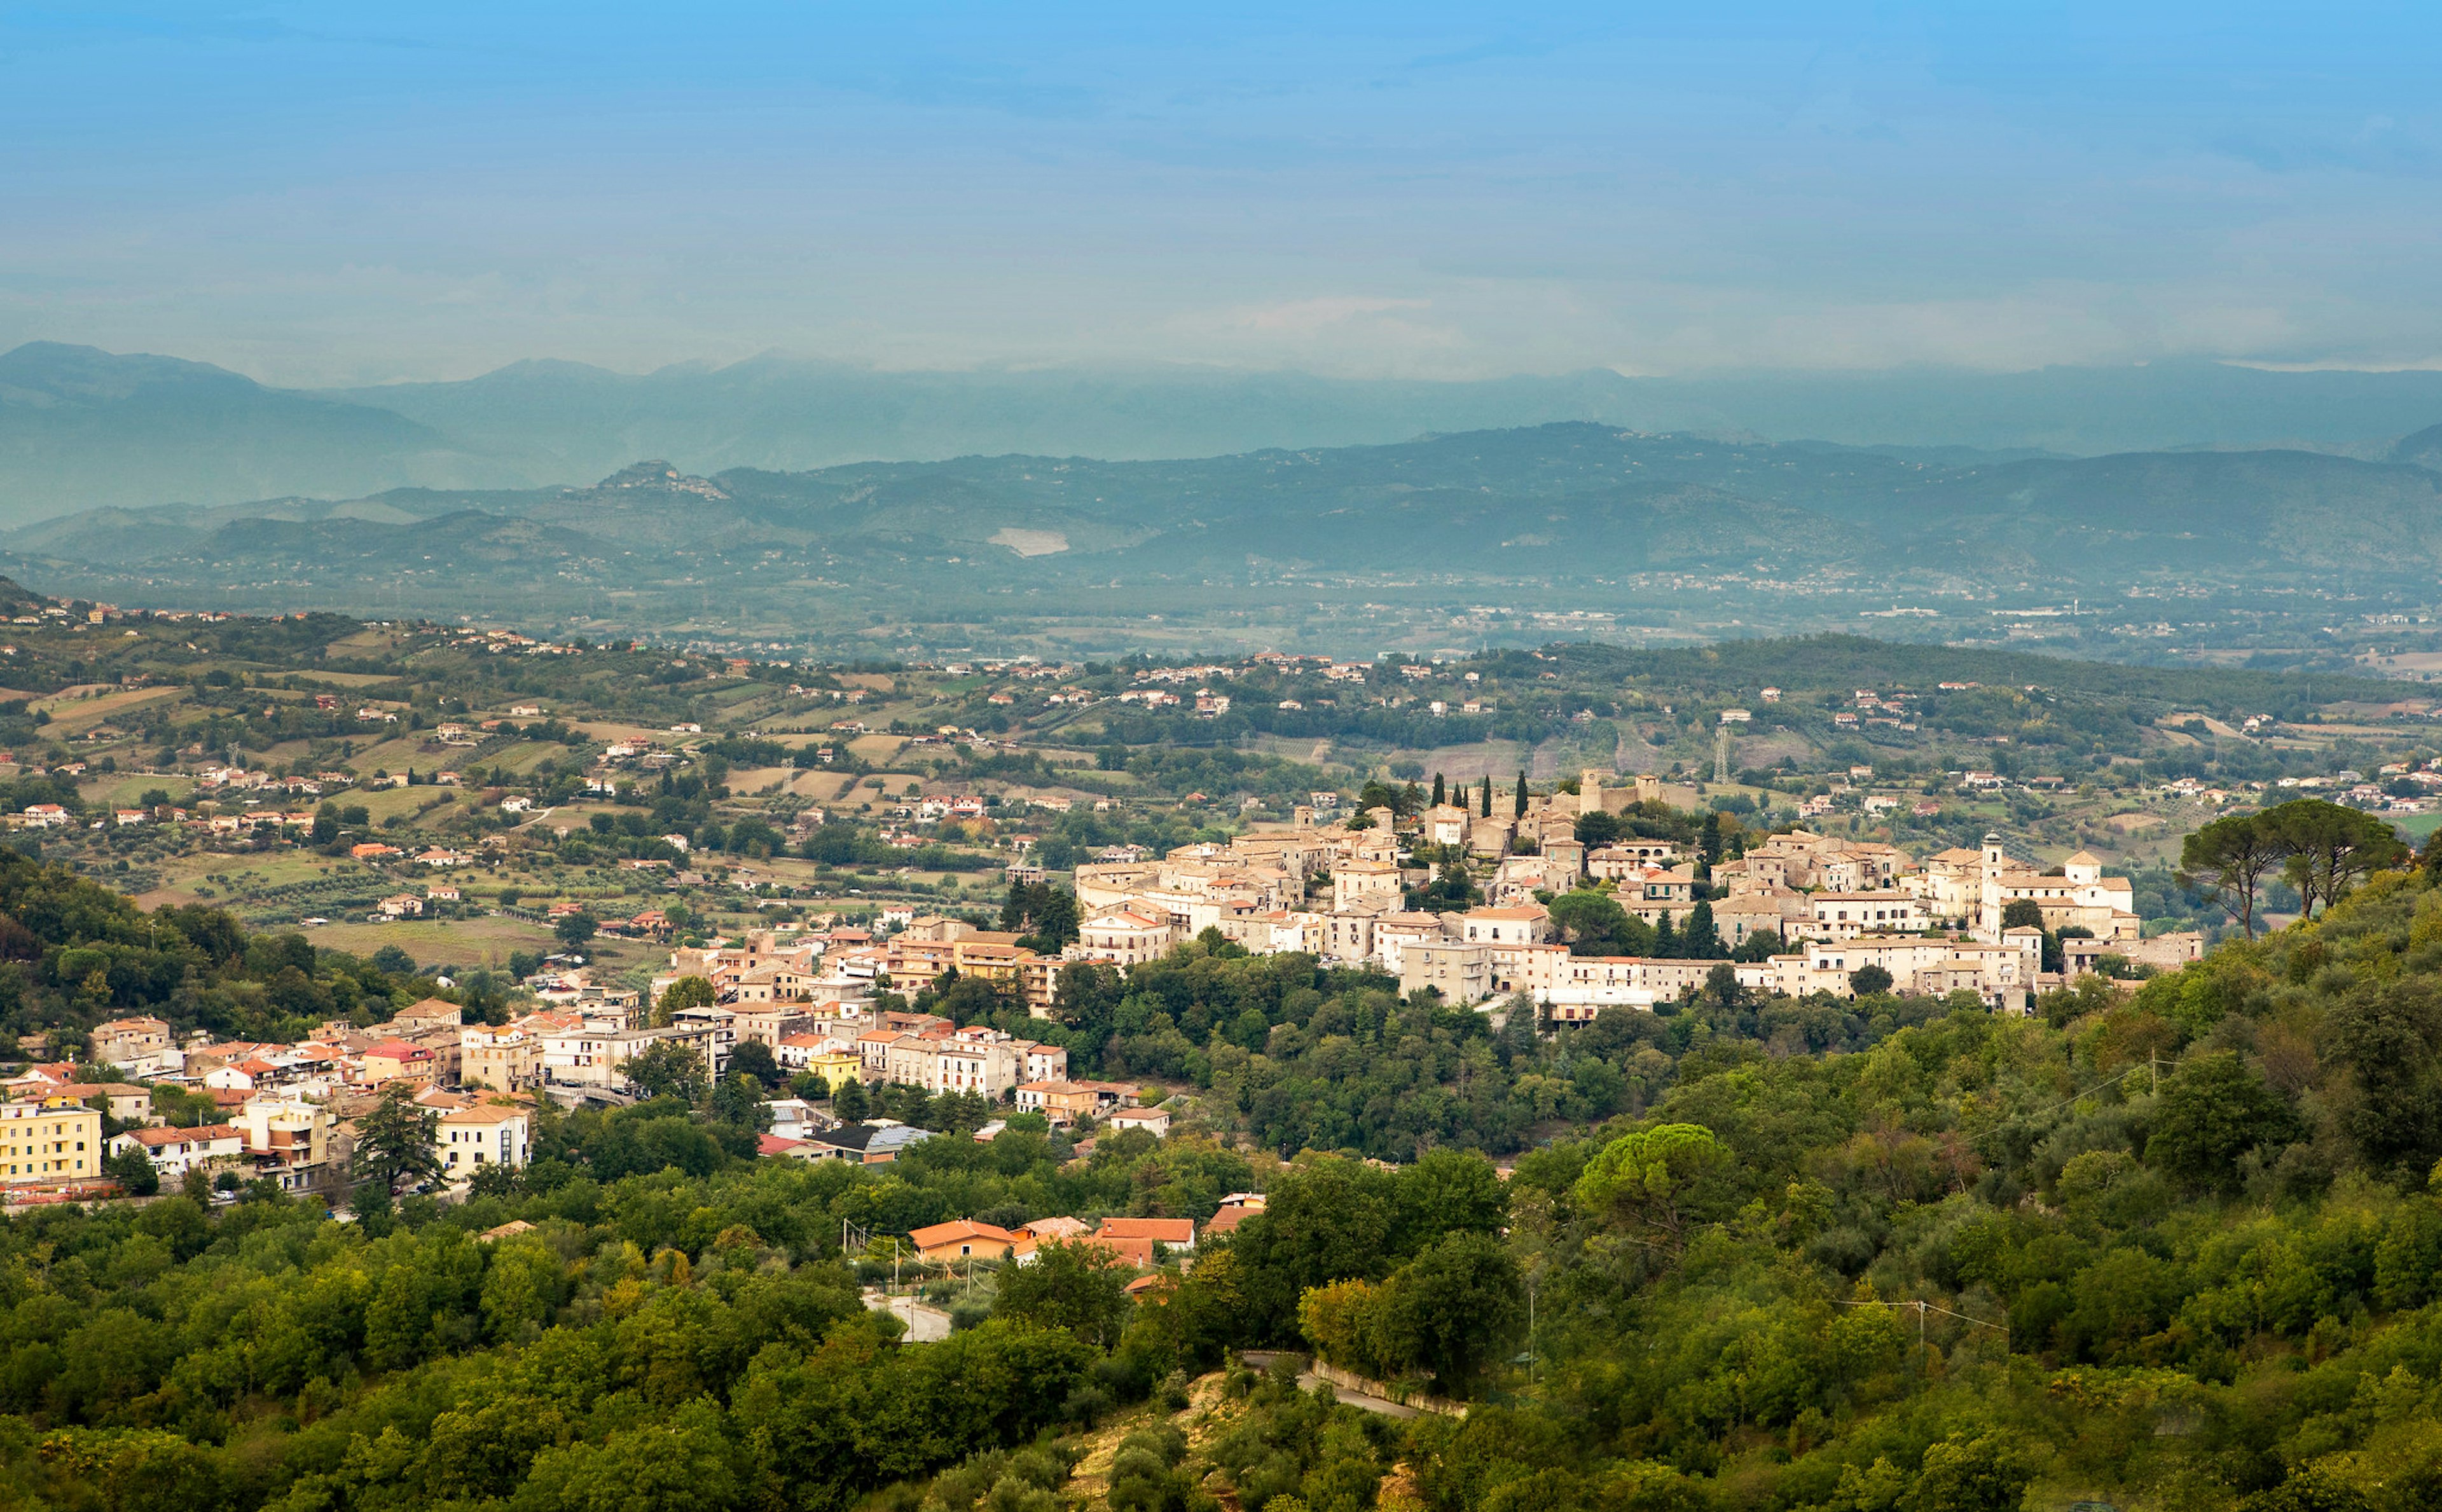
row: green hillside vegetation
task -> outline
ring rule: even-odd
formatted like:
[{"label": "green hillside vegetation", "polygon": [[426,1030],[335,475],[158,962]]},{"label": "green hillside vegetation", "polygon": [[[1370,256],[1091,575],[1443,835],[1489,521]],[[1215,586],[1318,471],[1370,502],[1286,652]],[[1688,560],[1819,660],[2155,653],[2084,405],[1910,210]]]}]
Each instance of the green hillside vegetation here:
[{"label": "green hillside vegetation", "polygon": [[[2429,1115],[2442,1074],[2442,883],[2427,868],[2381,874],[2315,920],[2129,989],[2090,978],[2018,1020],[1960,1003],[1865,998],[1817,1016],[1712,989],[1665,1013],[1616,1012],[1528,1047],[1511,1029],[1435,1060],[1431,1021],[1398,1018],[1329,1052],[1341,1081],[1377,1080],[1356,1110],[1465,1098],[1501,1057],[1633,1069],[1611,1106],[1563,1105],[1507,1181],[1437,1127],[1384,1170],[1330,1152],[1330,1127],[1284,1139],[1291,1163],[1191,1138],[1110,1137],[1084,1162],[1058,1137],[1018,1128],[989,1144],[936,1139],[884,1169],[742,1159],[716,1112],[669,1102],[547,1123],[533,1170],[450,1209],[421,1200],[342,1226],[266,1193],[217,1212],[176,1195],[147,1208],[35,1211],[0,1230],[8,1344],[0,1460],[14,1496],[92,1507],[834,1506],[987,1456],[933,1493],[975,1495],[1012,1473],[998,1454],[1077,1431],[1252,1347],[1305,1347],[1358,1373],[1473,1398],[1468,1417],[1356,1423],[1240,1376],[1244,1430],[1121,1450],[1152,1505],[1190,1507],[1227,1488],[1245,1505],[1362,1506],[1378,1494],[1433,1508],[2010,1508],[2086,1498],[2184,1508],[2423,1507],[2442,1489],[2442,1128]],[[1007,1224],[1055,1212],[1209,1215],[1224,1192],[1266,1187],[1268,1208],[1134,1304],[1089,1256],[1060,1253],[945,1344],[891,1344],[896,1323],[863,1306],[838,1247],[845,1220],[881,1235],[956,1215]],[[1188,956],[1142,984],[1168,1001],[1260,964]],[[536,1228],[490,1244],[472,1236],[516,1218]]]},{"label": "green hillside vegetation", "polygon": [[55,1033],[54,1048],[74,1047],[94,1022],[134,1011],[159,1014],[182,1031],[204,1028],[221,1038],[295,1040],[334,1016],[372,1025],[434,991],[405,960],[379,964],[312,945],[298,934],[250,933],[222,909],[197,905],[141,911],[123,896],[58,865],[45,865],[14,850],[0,849],[0,1040],[46,1029]]}]

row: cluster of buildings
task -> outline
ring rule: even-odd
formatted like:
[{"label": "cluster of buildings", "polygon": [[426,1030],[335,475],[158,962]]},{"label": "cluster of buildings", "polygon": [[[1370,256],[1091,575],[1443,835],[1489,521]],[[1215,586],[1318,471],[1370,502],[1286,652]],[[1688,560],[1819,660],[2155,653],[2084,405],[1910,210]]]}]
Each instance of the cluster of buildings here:
[{"label": "cluster of buildings", "polygon": [[[354,1149],[355,1120],[395,1086],[435,1115],[435,1154],[445,1181],[465,1182],[486,1163],[519,1168],[529,1159],[534,1107],[545,1096],[564,1104],[631,1098],[630,1063],[659,1044],[678,1044],[718,1077],[742,1044],[762,1043],[784,1071],[811,1071],[831,1087],[849,1080],[977,1096],[1067,1125],[1086,1118],[1165,1135],[1170,1116],[1139,1107],[1134,1084],[1070,1080],[1065,1048],[931,1014],[877,1011],[877,989],[934,979],[942,970],[1006,959],[1006,942],[964,939],[946,921],[926,920],[903,933],[898,948],[873,945],[864,932],[763,931],[742,942],[677,951],[658,989],[687,975],[711,980],[718,1001],[653,1015],[643,993],[591,984],[580,972],[530,980],[539,1007],[501,1026],[465,1022],[458,1004],[426,999],[368,1030],[336,1020],[292,1045],[182,1039],[157,1017],[117,1019],[93,1031],[92,1060],[116,1066],[126,1082],[88,1085],[71,1065],[37,1066],[0,1085],[9,1099],[0,1165],[14,1201],[33,1193],[73,1195],[101,1187],[104,1157],[136,1147],[172,1182],[192,1170],[273,1181],[283,1191],[337,1193]],[[843,1125],[796,1098],[772,1103],[776,1121],[765,1153],[797,1158],[884,1162],[926,1133],[885,1120]],[[152,1109],[157,1086],[173,1086],[215,1104],[218,1121],[173,1126]],[[103,1110],[121,1131],[104,1139]]]},{"label": "cluster of buildings", "polygon": [[[1851,992],[1857,971],[1886,970],[1902,993],[1972,991],[1996,1007],[2024,1008],[2040,986],[2044,934],[2079,936],[2072,972],[2111,954],[2164,967],[2196,957],[2204,942],[2194,933],[2143,939],[2130,884],[2083,850],[2050,870],[2009,857],[1996,838],[1919,861],[1891,846],[1799,830],[1776,836],[1711,871],[1711,901],[1701,899],[1696,862],[1665,841],[1629,838],[1591,848],[1575,838],[1580,816],[1682,797],[1650,776],[1614,787],[1589,771],[1576,791],[1533,799],[1522,814],[1440,804],[1405,822],[1387,810],[1325,823],[1321,808],[1300,808],[1297,824],[1149,857],[1077,867],[1083,936],[1069,955],[1133,968],[1212,928],[1252,953],[1305,951],[1332,962],[1376,965],[1411,991],[1431,987],[1458,1004],[1525,994],[1561,1019],[1589,1018],[1605,1006],[1647,1007],[1700,985],[1720,960],[1573,956],[1539,898],[1568,891],[1587,876],[1606,884],[1624,912],[1684,934],[1702,902],[1727,950],[1768,936],[1781,948],[1734,968],[1744,986],[1777,993]],[[1425,858],[1456,850],[1489,865],[1485,904],[1465,912],[1410,912],[1403,900],[1432,874]],[[2004,927],[2012,902],[2034,903],[2043,926]]]},{"label": "cluster of buildings", "polygon": [[[265,1180],[285,1192],[336,1193],[345,1187],[357,1120],[394,1084],[404,1083],[436,1118],[435,1156],[446,1178],[461,1181],[486,1161],[524,1165],[532,1126],[532,1103],[487,1097],[485,1076],[501,1074],[494,1036],[513,1041],[516,1029],[461,1029],[457,1005],[429,999],[371,1031],[335,1020],[292,1045],[215,1041],[200,1033],[178,1038],[163,1019],[142,1016],[109,1021],[93,1030],[91,1058],[131,1080],[87,1084],[73,1065],[37,1065],[1,1084],[13,1118],[73,1125],[68,1147],[50,1158],[1,1160],[12,1202],[32,1193],[74,1195],[103,1179],[101,1157],[139,1149],[166,1182],[176,1183],[193,1170],[244,1182]],[[155,1109],[155,1092],[178,1089],[179,1124]],[[198,1123],[191,1113],[199,1099],[212,1103],[215,1120]],[[458,1066],[475,1067],[462,1090],[452,1090]],[[104,1137],[104,1112],[118,1131]]]},{"label": "cluster of buildings", "polygon": [[[971,1094],[1047,1116],[1056,1124],[1124,1113],[1137,1105],[1134,1085],[1069,1080],[1066,1049],[983,1025],[958,1026],[939,1015],[876,1009],[879,992],[912,993],[950,973],[1002,984],[1015,991],[1036,1018],[1053,1014],[1057,970],[1077,956],[1047,956],[1016,944],[1014,935],[978,930],[958,920],[927,916],[912,919],[897,934],[881,938],[862,929],[751,931],[742,942],[675,950],[651,988],[656,996],[684,977],[701,976],[712,985],[715,1004],[674,1013],[671,1028],[704,1026],[709,1062],[718,1070],[744,1040],[764,1042],[783,1070],[811,1072],[832,1087],[847,1080],[917,1087],[932,1095]],[[1157,1134],[1166,1131],[1167,1118],[1142,1121]]]},{"label": "cluster of buildings", "polygon": [[1066,1215],[1040,1218],[1010,1230],[968,1217],[915,1229],[907,1237],[919,1259],[956,1267],[980,1261],[1026,1266],[1038,1263],[1047,1246],[1068,1246],[1098,1251],[1120,1266],[1139,1272],[1126,1289],[1138,1295],[1162,1284],[1157,1267],[1175,1263],[1184,1269],[1194,1265],[1201,1243],[1232,1234],[1248,1219],[1266,1211],[1266,1196],[1255,1193],[1234,1193],[1223,1197],[1214,1214],[1200,1224],[1191,1218],[1106,1216],[1093,1223]]},{"label": "cluster of buildings", "polygon": [[[879,991],[914,989],[951,970],[1014,982],[1048,1013],[1056,957],[1029,974],[1033,954],[950,920],[921,919],[891,938],[855,931],[759,930],[741,941],[675,951],[651,994],[592,983],[581,971],[540,975],[526,983],[540,1006],[501,1025],[465,1022],[459,1005],[429,998],[368,1029],[334,1020],[294,1044],[214,1041],[201,1034],[179,1037],[159,1018],[115,1019],[93,1031],[91,1059],[116,1066],[127,1082],[87,1085],[71,1066],[39,1066],[2,1084],[13,1107],[40,1107],[69,1131],[36,1142],[63,1146],[0,1161],[11,1188],[67,1191],[103,1181],[103,1157],[136,1146],[171,1180],[197,1168],[274,1181],[284,1191],[338,1190],[353,1146],[354,1120],[399,1084],[437,1117],[436,1153],[446,1180],[465,1180],[485,1163],[524,1164],[536,1101],[619,1102],[634,1096],[629,1065],[659,1044],[677,1044],[718,1077],[742,1044],[762,1043],[783,1071],[811,1071],[830,1087],[848,1080],[979,1096],[1065,1124],[1090,1118],[1166,1133],[1168,1115],[1138,1108],[1135,1085],[1069,1080],[1066,1049],[984,1026],[960,1027],[939,1015],[877,1010]],[[774,1153],[803,1158],[886,1159],[921,1133],[885,1120],[831,1129],[831,1120],[796,1100],[783,1100],[790,1126],[775,1129]],[[211,1100],[220,1121],[174,1128],[152,1113],[155,1085]],[[672,981],[703,976],[717,1000],[655,1015],[649,1006]],[[100,1111],[87,1102],[105,1101],[111,1119],[130,1127],[104,1141]]]}]

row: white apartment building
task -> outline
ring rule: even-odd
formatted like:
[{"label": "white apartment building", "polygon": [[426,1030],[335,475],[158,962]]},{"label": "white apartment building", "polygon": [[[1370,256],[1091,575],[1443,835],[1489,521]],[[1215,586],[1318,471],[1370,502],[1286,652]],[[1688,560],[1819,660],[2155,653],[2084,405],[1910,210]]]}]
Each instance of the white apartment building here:
[{"label": "white apartment building", "polygon": [[501,1105],[481,1105],[451,1110],[440,1116],[435,1130],[435,1145],[444,1178],[453,1184],[470,1179],[475,1171],[487,1164],[521,1169],[530,1159],[530,1116],[525,1108]]}]

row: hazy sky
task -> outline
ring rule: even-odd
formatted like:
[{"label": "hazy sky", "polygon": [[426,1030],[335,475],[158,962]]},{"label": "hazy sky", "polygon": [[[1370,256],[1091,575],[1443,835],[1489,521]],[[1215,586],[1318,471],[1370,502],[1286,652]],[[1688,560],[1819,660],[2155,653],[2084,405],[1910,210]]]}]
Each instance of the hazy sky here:
[{"label": "hazy sky", "polygon": [[1938,362],[2001,368],[2188,355],[2372,367],[2442,362],[2442,20],[2433,6],[1094,6],[357,4],[226,6],[0,7],[0,347],[36,337],[201,357],[283,383],[461,376],[527,355],[568,356],[629,370],[776,349],[899,366],[1158,359],[1440,377],[1608,365],[1633,373]]}]

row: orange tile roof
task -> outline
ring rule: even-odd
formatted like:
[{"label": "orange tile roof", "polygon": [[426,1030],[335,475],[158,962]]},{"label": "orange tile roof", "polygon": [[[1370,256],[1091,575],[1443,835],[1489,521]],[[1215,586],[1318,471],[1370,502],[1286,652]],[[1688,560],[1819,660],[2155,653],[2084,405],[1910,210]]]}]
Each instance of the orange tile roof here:
[{"label": "orange tile roof", "polygon": [[1104,1217],[1097,1237],[1143,1240],[1174,1246],[1193,1245],[1195,1234],[1195,1225],[1192,1220],[1180,1218],[1144,1218]]},{"label": "orange tile roof", "polygon": [[909,1238],[920,1249],[928,1249],[951,1243],[978,1239],[1006,1246],[1013,1242],[1016,1236],[1005,1230],[970,1219],[958,1219],[912,1230]]}]

